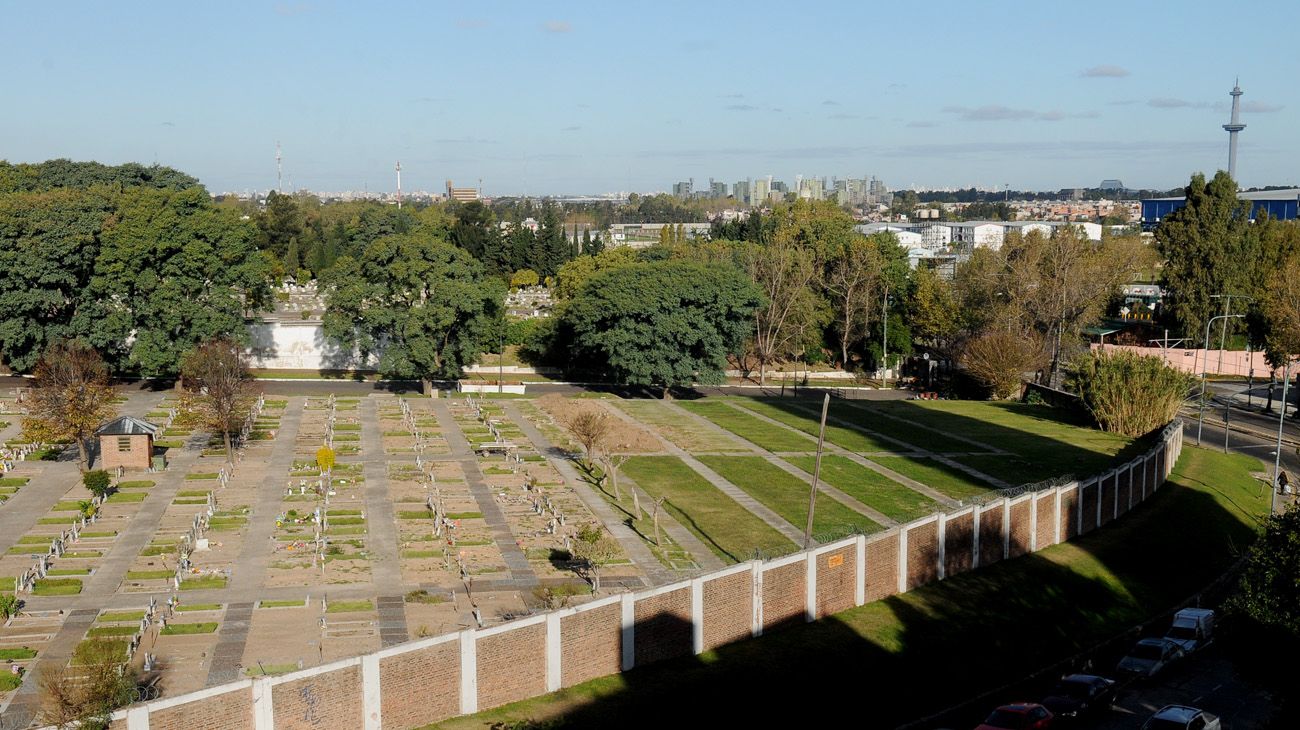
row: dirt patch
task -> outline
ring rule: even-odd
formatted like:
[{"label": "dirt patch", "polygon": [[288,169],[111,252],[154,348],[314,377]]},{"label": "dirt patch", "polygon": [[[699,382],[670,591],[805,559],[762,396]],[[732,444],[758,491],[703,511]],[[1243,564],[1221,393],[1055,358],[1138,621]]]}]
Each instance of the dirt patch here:
[{"label": "dirt patch", "polygon": [[537,401],[538,406],[551,416],[556,423],[567,430],[567,424],[581,413],[591,411],[605,413],[607,417],[607,442],[612,453],[643,454],[663,453],[662,444],[658,438],[642,427],[624,421],[598,401],[586,399],[574,399],[554,394],[542,396]]}]

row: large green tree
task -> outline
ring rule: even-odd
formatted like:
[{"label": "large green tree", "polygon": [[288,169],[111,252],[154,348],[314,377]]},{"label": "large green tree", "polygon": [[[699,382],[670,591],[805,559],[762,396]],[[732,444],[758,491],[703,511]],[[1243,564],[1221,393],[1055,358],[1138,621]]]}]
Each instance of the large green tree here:
[{"label": "large green tree", "polygon": [[752,316],[762,303],[762,292],[740,271],[731,267],[704,265],[681,261],[655,261],[612,268],[592,276],[569,305],[564,317],[573,337],[571,361],[601,377],[621,383],[661,387],[666,396],[670,388],[695,382],[714,383],[723,381],[728,355],[737,352],[752,328]]},{"label": "large green tree", "polygon": [[102,233],[103,244],[87,291],[89,300],[77,310],[78,329],[92,344],[108,354],[119,369],[136,371],[146,376],[177,374],[182,355],[201,342],[223,335],[246,342],[245,313],[265,305],[269,297],[267,260],[256,252],[254,226],[229,209],[216,208],[201,187],[177,191],[139,188],[122,192],[114,216]]},{"label": "large green tree", "polygon": [[46,346],[57,340],[75,336],[74,323],[78,309],[83,303],[100,248],[103,225],[112,210],[111,191],[98,188],[92,190],[58,189],[34,193],[0,194],[0,357],[7,366],[18,372],[29,372]]},{"label": "large green tree", "polygon": [[482,265],[462,249],[444,241],[412,234],[382,237],[366,247],[358,258],[344,257],[337,262],[324,279],[327,306],[323,321],[326,335],[366,357],[378,353],[380,371],[387,376],[427,381],[459,377],[464,366],[473,362],[500,330],[499,317],[505,289],[500,280],[487,276]]},{"label": "large green tree", "polygon": [[1250,208],[1237,197],[1237,183],[1221,170],[1207,183],[1202,173],[1195,174],[1186,190],[1186,205],[1165,217],[1155,231],[1157,249],[1165,260],[1162,273],[1166,296],[1163,314],[1166,321],[1197,341],[1201,338],[1205,323],[1222,308],[1212,294],[1247,294],[1252,287],[1250,275],[1257,253],[1251,245],[1257,238],[1246,235]]}]

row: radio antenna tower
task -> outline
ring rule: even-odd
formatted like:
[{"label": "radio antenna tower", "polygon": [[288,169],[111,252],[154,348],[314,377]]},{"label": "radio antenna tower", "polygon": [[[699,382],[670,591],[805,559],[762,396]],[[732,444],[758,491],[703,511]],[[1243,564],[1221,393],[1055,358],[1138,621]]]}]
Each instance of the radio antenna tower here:
[{"label": "radio antenna tower", "polygon": [[399,160],[396,164],[396,181],[397,185],[396,189],[397,193],[397,207],[400,211],[402,205],[401,188],[401,165]]},{"label": "radio antenna tower", "polygon": [[279,141],[277,141],[276,148],[277,183],[277,193],[282,194],[282,161],[281,146]]},{"label": "radio antenna tower", "polygon": [[1229,133],[1230,138],[1228,171],[1231,178],[1236,182],[1237,143],[1238,139],[1238,133],[1245,129],[1246,125],[1240,122],[1240,108],[1239,99],[1243,93],[1239,85],[1236,81],[1230,95],[1232,97],[1230,123],[1223,125],[1223,129]]}]

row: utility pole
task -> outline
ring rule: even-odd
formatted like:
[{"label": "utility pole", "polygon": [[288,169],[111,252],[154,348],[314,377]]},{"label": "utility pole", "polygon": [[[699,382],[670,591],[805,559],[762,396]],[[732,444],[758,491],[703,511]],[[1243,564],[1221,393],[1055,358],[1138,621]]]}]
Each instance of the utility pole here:
[{"label": "utility pole", "polygon": [[1280,484],[1280,456],[1282,448],[1283,427],[1286,413],[1287,395],[1287,390],[1290,378],[1289,374],[1290,358],[1288,355],[1284,370],[1282,401],[1280,411],[1277,443],[1276,443],[1274,471],[1270,504],[1270,514],[1276,513],[1277,497]]},{"label": "utility pole", "polygon": [[883,301],[882,310],[882,387],[888,387],[888,364],[887,341],[888,319],[889,288],[886,284]]},{"label": "utility pole", "polygon": [[825,393],[823,403],[813,478],[811,485],[807,519],[804,537],[804,549],[811,548],[815,505],[818,489],[820,469],[830,397],[829,393]]},{"label": "utility pole", "polygon": [[1197,433],[1197,444],[1199,447],[1202,443],[1202,431],[1205,406],[1206,384],[1206,378],[1208,366],[1208,340],[1212,323],[1216,320],[1230,318],[1244,318],[1244,315],[1225,315],[1214,316],[1207,321],[1204,341],[1206,356],[1202,361],[1200,398]]}]

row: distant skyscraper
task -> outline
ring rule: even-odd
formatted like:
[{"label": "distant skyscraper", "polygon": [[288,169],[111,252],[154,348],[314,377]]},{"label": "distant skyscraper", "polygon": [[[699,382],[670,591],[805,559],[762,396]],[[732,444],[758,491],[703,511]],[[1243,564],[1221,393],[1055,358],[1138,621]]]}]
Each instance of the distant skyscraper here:
[{"label": "distant skyscraper", "polygon": [[689,179],[691,180],[675,183],[673,187],[673,193],[674,197],[683,198],[690,198],[693,190],[693,179]]},{"label": "distant skyscraper", "polygon": [[755,180],[751,189],[751,195],[750,199],[751,205],[758,206],[762,206],[768,203],[772,190],[772,181],[770,177],[763,177]]},{"label": "distant skyscraper", "polygon": [[733,186],[733,195],[738,204],[750,204],[751,200],[751,183],[748,179],[744,181],[737,181]]},{"label": "distant skyscraper", "polygon": [[1235,84],[1230,94],[1232,101],[1230,123],[1223,125],[1223,129],[1230,133],[1228,173],[1233,180],[1237,181],[1236,168],[1238,133],[1247,126],[1239,121],[1239,99],[1242,94],[1239,84]]},{"label": "distant skyscraper", "polygon": [[710,177],[710,197],[715,198],[722,198],[727,196],[727,186],[725,182],[715,181]]}]

